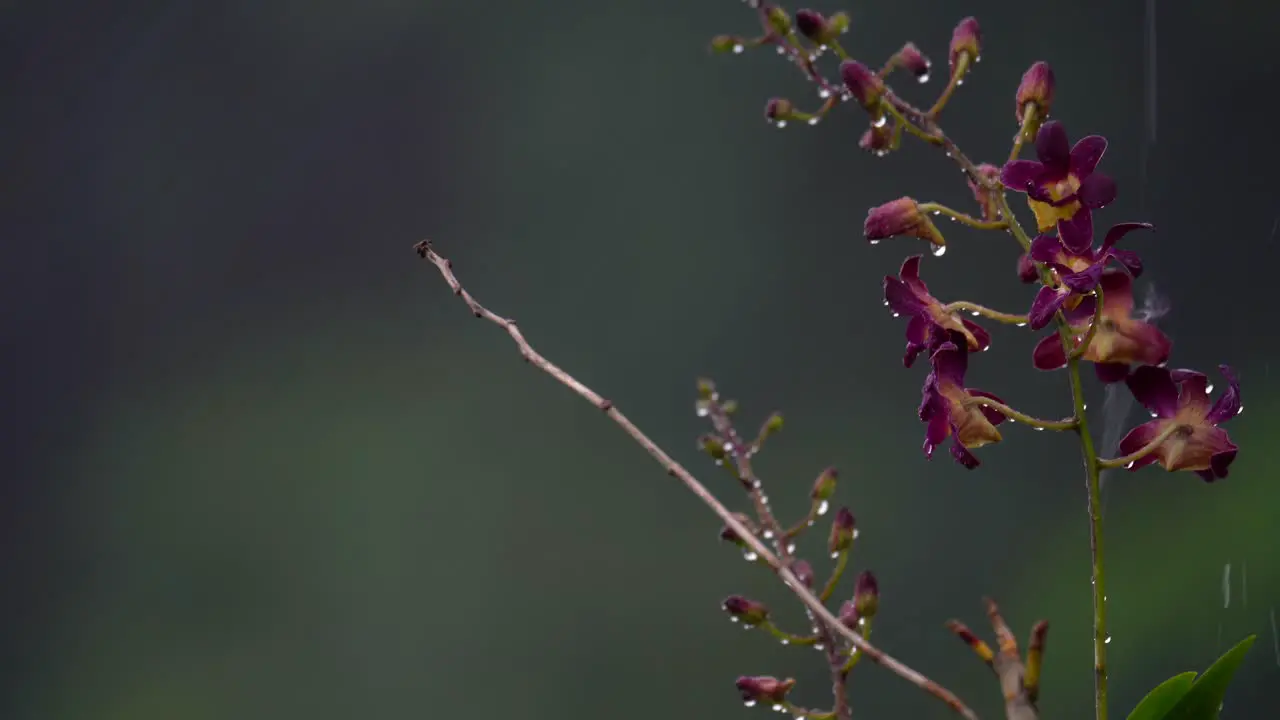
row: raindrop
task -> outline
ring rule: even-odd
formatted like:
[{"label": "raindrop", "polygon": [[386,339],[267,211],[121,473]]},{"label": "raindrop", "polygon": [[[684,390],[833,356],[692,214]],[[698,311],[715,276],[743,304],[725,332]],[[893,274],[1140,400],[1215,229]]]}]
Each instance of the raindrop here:
[{"label": "raindrop", "polygon": [[1110,644],[1113,638],[1109,635],[1107,635],[1104,640],[1104,644]]},{"label": "raindrop", "polygon": [[933,210],[932,214],[935,216],[937,216],[941,214],[941,211],[939,210]]},{"label": "raindrop", "polygon": [[930,74],[926,72],[926,73],[920,75],[917,79],[919,83],[923,84],[928,82],[930,78]]},{"label": "raindrop", "polygon": [[734,447],[731,442],[724,442],[723,448],[726,453],[734,453]]},{"label": "raindrop", "polygon": [[738,623],[740,622],[740,618],[736,616],[730,616],[729,618],[732,624],[733,623]]},{"label": "raindrop", "polygon": [[818,93],[819,97],[825,99],[830,97],[831,93],[827,88],[824,87],[819,89]]},{"label": "raindrop", "polygon": [[1088,407],[1087,403],[1082,403],[1082,410],[1087,410],[1088,408]]},{"label": "raindrop", "polygon": [[796,547],[795,543],[788,544],[786,549],[789,554],[794,554]]},{"label": "raindrop", "polygon": [[860,532],[857,528],[855,528],[852,533],[852,538],[855,539],[859,536]]},{"label": "raindrop", "polygon": [[825,645],[822,643],[815,643],[813,647],[816,651],[821,651],[825,649]]},{"label": "raindrop", "polygon": [[780,644],[785,645],[789,645],[791,641],[787,638],[781,638],[780,640]]},{"label": "raindrop", "polygon": [[1213,392],[1214,386],[1212,383],[1207,384],[1207,385],[1205,390],[1206,394],[1210,394]]},{"label": "raindrop", "polygon": [[1136,463],[1136,461],[1131,461],[1125,465],[1125,469],[1132,469]]},{"label": "raindrop", "polygon": [[778,46],[777,49],[777,54],[782,55],[786,53],[786,49],[782,46]]},{"label": "raindrop", "polygon": [[857,624],[861,627],[865,627],[866,623],[866,618],[864,617],[860,617],[858,618],[858,622]]},{"label": "raindrop", "polygon": [[889,301],[887,300],[886,299],[883,303],[886,307],[890,305]]},{"label": "raindrop", "polygon": [[815,513],[820,516],[826,514],[829,509],[829,502],[826,500],[822,500],[819,505]]},{"label": "raindrop", "polygon": [[771,540],[774,536],[773,530],[767,530],[767,529],[763,531],[762,535],[765,540]]},{"label": "raindrop", "polygon": [[870,239],[868,244],[874,245],[879,244],[880,240],[878,239]]},{"label": "raindrop", "polygon": [[818,116],[813,116],[808,121],[809,126],[816,126],[820,121],[822,119]]},{"label": "raindrop", "polygon": [[872,125],[876,128],[880,128],[884,127],[887,122],[887,116],[882,114],[874,118]]},{"label": "raindrop", "polygon": [[940,257],[944,255],[946,251],[946,246],[934,246],[932,249],[932,254],[936,257]]},{"label": "raindrop", "polygon": [[1241,405],[1238,409],[1236,415],[1241,414],[1243,411],[1243,405]]},{"label": "raindrop", "polygon": [[1043,427],[1038,426],[1034,428],[1037,431],[1043,431],[1046,429]]},{"label": "raindrop", "polygon": [[780,120],[776,122],[776,127],[780,129],[782,129],[786,127],[788,122],[784,120]]},{"label": "raindrop", "polygon": [[892,312],[892,317],[896,318],[900,317],[900,314],[897,312]]},{"label": "raindrop", "polygon": [[732,52],[735,54],[739,54],[743,53],[745,48],[742,44],[739,43],[732,46]]},{"label": "raindrop", "polygon": [[706,417],[709,413],[709,409],[703,405],[699,405],[696,409],[696,415],[699,417]]},{"label": "raindrop", "polygon": [[964,84],[964,82],[963,78],[962,78],[958,80],[956,84],[958,86],[960,86]]},{"label": "raindrop", "polygon": [[838,558],[840,554],[839,552],[832,552],[829,556],[833,559],[838,559]]},{"label": "raindrop", "polygon": [[743,553],[744,559],[749,562],[754,562],[758,560],[758,554],[752,551],[747,551]]},{"label": "raindrop", "polygon": [[1016,327],[1026,327],[1028,323],[1024,322],[1018,322],[1017,324],[1016,322]]},{"label": "raindrop", "polygon": [[972,316],[976,317],[980,316],[981,313],[978,311],[972,311],[971,314]]},{"label": "raindrop", "polygon": [[757,703],[757,701],[753,699],[749,700],[745,700],[743,704],[748,708],[754,707]]},{"label": "raindrop", "polygon": [[775,704],[772,706],[772,710],[776,712],[782,712],[784,709],[783,705],[779,704]]},{"label": "raindrop", "polygon": [[814,525],[815,521],[811,519],[810,519],[806,521],[806,526],[810,527]]}]

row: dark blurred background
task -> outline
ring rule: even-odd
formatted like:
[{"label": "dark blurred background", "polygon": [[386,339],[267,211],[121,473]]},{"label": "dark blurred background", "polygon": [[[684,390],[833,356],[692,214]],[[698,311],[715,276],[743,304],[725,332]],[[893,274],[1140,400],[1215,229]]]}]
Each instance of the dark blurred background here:
[{"label": "dark blurred background", "polygon": [[[733,628],[717,606],[732,591],[764,599],[793,627],[804,620],[772,579],[716,540],[717,520],[591,407],[525,365],[499,329],[475,322],[409,246],[430,236],[484,303],[516,318],[539,349],[609,397],[724,497],[740,502],[733,484],[695,451],[694,377],[712,374],[753,423],[779,408],[789,423],[758,463],[781,513],[798,517],[817,470],[834,463],[862,531],[853,566],[877,571],[884,596],[875,639],[994,718],[1000,693],[987,672],[942,625],[953,616],[985,629],[979,598],[997,596],[1021,638],[1036,618],[1052,622],[1042,700],[1046,717],[1091,717],[1089,562],[1083,481],[1071,439],[1016,427],[968,473],[944,454],[926,463],[916,411],[924,368],[901,368],[902,328],[880,305],[880,278],[922,247],[908,238],[869,247],[860,234],[866,207],[907,194],[968,209],[973,202],[953,163],[918,142],[883,160],[857,149],[866,116],[848,107],[818,127],[769,128],[761,112],[770,94],[817,105],[802,76],[768,52],[711,56],[712,35],[756,31],[754,15],[735,0],[566,0],[562,3],[231,0],[225,2],[3,3],[2,217],[7,258],[0,266],[6,448],[0,504],[2,718],[27,719],[417,718],[747,718],[731,683],[738,674],[796,675],[800,703],[824,704],[828,685],[818,657]],[[1271,378],[1280,197],[1274,122],[1276,5],[1230,1],[1159,5],[1151,48],[1148,3],[903,0],[849,5],[814,1],[820,11],[851,10],[850,51],[874,65],[912,39],[942,67],[953,24],[976,14],[985,32],[984,60],[949,107],[944,124],[973,158],[999,163],[1014,131],[1013,90],[1031,61],[1051,61],[1059,80],[1055,114],[1075,137],[1100,132],[1113,143],[1101,166],[1121,189],[1098,223],[1151,219],[1160,232],[1129,238],[1148,263],[1138,294],[1167,297],[1175,366],[1237,366],[1248,412],[1227,426],[1243,449],[1229,479],[1216,485],[1154,469],[1111,477],[1107,492],[1113,715],[1121,716],[1152,686],[1177,671],[1202,668],[1246,633],[1260,635],[1225,705],[1226,719],[1276,717],[1280,654],[1271,616],[1280,599],[1273,409],[1280,401],[1280,366]],[[1022,312],[1033,292],[1016,281],[1011,240],[947,225],[951,251],[923,270],[936,295]],[[971,368],[972,382],[1039,416],[1065,413],[1066,377],[1031,370],[1032,334],[994,327],[995,347]],[[936,703],[870,665],[851,679],[856,717],[948,718]],[[908,97],[927,104],[943,83],[897,83]],[[803,545],[823,569],[822,527]]]}]

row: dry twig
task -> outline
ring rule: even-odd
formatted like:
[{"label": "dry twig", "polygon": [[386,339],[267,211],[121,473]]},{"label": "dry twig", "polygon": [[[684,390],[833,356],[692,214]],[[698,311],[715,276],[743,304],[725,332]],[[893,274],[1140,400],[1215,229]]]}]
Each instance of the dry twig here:
[{"label": "dry twig", "polygon": [[515,343],[523,359],[552,377],[604,413],[663,467],[668,474],[678,479],[748,545],[780,578],[822,625],[844,638],[868,658],[938,699],[967,720],[977,720],[977,715],[955,695],[927,677],[885,653],[839,621],[827,608],[768,547],[687,470],[668,455],[624,415],[608,400],[535,351],[519,330],[515,321],[488,310],[466,291],[453,273],[451,262],[434,251],[429,241],[421,241],[414,248],[420,256],[435,265],[455,295],[462,299],[475,317],[485,319],[505,330]]}]

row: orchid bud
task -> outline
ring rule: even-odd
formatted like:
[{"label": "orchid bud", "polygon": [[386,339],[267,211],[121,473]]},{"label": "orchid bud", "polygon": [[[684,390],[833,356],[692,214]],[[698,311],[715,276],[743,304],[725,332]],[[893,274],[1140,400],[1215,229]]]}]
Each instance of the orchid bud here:
[{"label": "orchid bud", "polygon": [[[747,547],[746,541],[730,526],[725,525],[721,528],[719,536],[721,540],[732,543],[741,547]],[[750,531],[755,532],[754,524],[751,519],[744,514],[740,513],[734,513],[734,517]]]},{"label": "orchid bud", "polygon": [[738,678],[735,684],[741,695],[743,702],[749,706],[759,703],[764,703],[774,705],[785,703],[788,692],[795,686],[796,681],[790,678],[783,680],[768,676],[743,676]]},{"label": "orchid bud", "polygon": [[915,76],[919,82],[923,83],[928,81],[931,63],[915,44],[907,42],[897,54],[901,65]]},{"label": "orchid bud", "polygon": [[856,578],[853,603],[859,617],[870,619],[875,616],[878,609],[879,596],[878,589],[878,584],[874,574],[869,571],[864,571]]},{"label": "orchid bud", "polygon": [[742,38],[729,35],[718,35],[713,38],[710,44],[711,50],[718,53],[730,53],[737,54],[743,52],[744,48],[744,44]]},{"label": "orchid bud", "polygon": [[769,122],[782,126],[787,122],[794,119],[794,106],[789,100],[782,98],[772,98],[766,103],[765,114],[765,118]]},{"label": "orchid bud", "polygon": [[881,240],[895,236],[911,236],[926,240],[937,248],[945,246],[945,240],[940,232],[930,219],[920,210],[916,201],[908,196],[870,209],[864,224],[864,235],[873,245]]},{"label": "orchid bud", "polygon": [[813,569],[810,563],[804,560],[797,560],[791,565],[791,570],[805,587],[812,589],[814,583],[815,577]]},{"label": "orchid bud", "polygon": [[981,46],[981,31],[977,20],[972,17],[967,17],[959,22],[954,30],[950,46],[949,57],[950,70],[953,76],[956,73],[961,54],[966,54],[970,62],[976,61],[980,58]]},{"label": "orchid bud", "polygon": [[821,472],[815,482],[811,491],[811,499],[815,501],[822,501],[827,500],[834,494],[837,484],[838,473],[837,469],[833,467],[829,467]]},{"label": "orchid bud", "polygon": [[728,450],[726,441],[714,435],[706,434],[699,437],[699,447],[715,460],[722,461],[727,457]]},{"label": "orchid bud", "polygon": [[725,610],[735,622],[740,622],[748,626],[759,625],[768,619],[769,609],[763,604],[739,595],[733,595],[725,599],[722,605]]},{"label": "orchid bud", "polygon": [[826,41],[827,19],[820,13],[811,9],[801,9],[796,12],[795,19],[796,28],[800,34],[816,43],[822,43]]},{"label": "orchid bud", "polygon": [[998,190],[991,190],[984,183],[989,183],[999,189],[999,179],[1000,169],[990,164],[984,163],[975,168],[979,177],[979,181],[967,176],[966,181],[982,211],[983,219],[989,221],[998,220],[1000,216],[997,198]]},{"label": "orchid bud", "polygon": [[[1043,120],[1049,116],[1054,96],[1055,83],[1054,74],[1049,63],[1040,61],[1032,65],[1023,75],[1016,94],[1015,116],[1018,123],[1023,123],[1026,106],[1030,102],[1036,106],[1038,119]],[[1034,129],[1029,135],[1034,138]]]},{"label": "orchid bud", "polygon": [[848,508],[841,507],[834,517],[829,538],[828,550],[833,554],[848,550],[851,546],[856,533],[854,516]]},{"label": "orchid bud", "polygon": [[878,156],[886,155],[892,149],[893,141],[893,130],[888,123],[882,123],[878,126],[873,124],[860,136],[859,147]]},{"label": "orchid bud", "polygon": [[791,19],[787,12],[779,6],[772,6],[767,12],[768,22],[773,31],[779,35],[786,36],[790,34],[792,26]]},{"label": "orchid bud", "polygon": [[1017,271],[1019,279],[1026,284],[1037,282],[1040,278],[1039,273],[1034,261],[1028,253],[1024,253],[1019,256],[1017,264]]},{"label": "orchid bud", "polygon": [[878,118],[883,116],[879,114],[879,104],[885,91],[885,87],[882,80],[864,64],[854,60],[846,60],[840,64],[841,77],[845,85],[854,98],[866,109],[875,113]]},{"label": "orchid bud", "polygon": [[842,624],[851,629],[856,629],[858,626],[859,616],[857,612],[855,604],[852,600],[846,600],[841,604],[837,617]]}]

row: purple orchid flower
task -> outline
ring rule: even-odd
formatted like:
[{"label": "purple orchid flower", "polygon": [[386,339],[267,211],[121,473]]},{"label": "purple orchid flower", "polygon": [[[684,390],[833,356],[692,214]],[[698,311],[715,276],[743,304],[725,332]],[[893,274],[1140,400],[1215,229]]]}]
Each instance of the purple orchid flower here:
[{"label": "purple orchid flower", "polygon": [[[1172,344],[1168,337],[1154,325],[1134,317],[1133,278],[1126,272],[1113,267],[1102,272],[1098,285],[1103,291],[1103,305],[1098,327],[1082,359],[1094,363],[1098,378],[1105,383],[1119,382],[1128,376],[1130,365],[1162,365],[1168,360]],[[1033,350],[1033,365],[1040,370],[1055,370],[1066,366],[1067,358],[1059,334],[1054,332],[1041,340]],[[1096,308],[1096,296],[1086,296],[1073,308],[1063,309],[1074,340],[1073,347],[1079,347],[1093,320]]]},{"label": "purple orchid flower", "polygon": [[950,332],[958,333],[961,342],[971,351],[984,351],[990,346],[991,338],[987,331],[975,323],[946,310],[942,303],[931,295],[926,284],[920,279],[919,270],[922,255],[907,257],[901,268],[898,277],[888,276],[884,278],[884,301],[896,315],[904,315],[909,317],[906,333],[907,345],[903,360],[905,366],[910,368],[921,352],[933,350],[950,339]]},{"label": "purple orchid flower", "polygon": [[1027,193],[1029,205],[1036,217],[1039,233],[1048,232],[1056,226],[1064,244],[1073,251],[1083,251],[1092,241],[1093,235],[1091,211],[1104,207],[1115,199],[1116,187],[1113,179],[1094,170],[1108,147],[1106,139],[1098,135],[1086,136],[1070,147],[1067,134],[1059,122],[1051,121],[1044,124],[1037,133],[1035,144],[1039,161],[1014,160],[1006,164],[1001,171],[1001,182],[1012,191]]},{"label": "purple orchid flower", "polygon": [[1120,442],[1119,451],[1125,455],[1134,453],[1154,441],[1174,424],[1175,428],[1151,453],[1127,466],[1131,471],[1156,462],[1169,471],[1193,470],[1207,483],[1228,476],[1229,467],[1237,455],[1238,448],[1219,425],[1242,412],[1239,383],[1232,368],[1221,364],[1218,369],[1228,382],[1228,387],[1211,406],[1208,398],[1212,388],[1204,374],[1188,370],[1171,370],[1160,367],[1140,367],[1130,377],[1127,383],[1135,398],[1149,410],[1155,419],[1134,428]]},{"label": "purple orchid flower", "polygon": [[[919,416],[927,425],[923,450],[926,457],[931,458],[936,447],[950,437],[954,437],[951,447],[951,452],[955,460],[968,469],[976,468],[981,462],[969,450],[1002,441],[1002,437],[996,426],[1006,419],[1002,414],[988,407],[972,403],[973,398],[984,397],[1001,402],[999,398],[989,393],[964,386],[968,352],[951,340],[939,346],[934,352],[931,359],[933,369],[924,383]],[[953,340],[964,340],[960,336],[954,335]]]},{"label": "purple orchid flower", "polygon": [[1153,229],[1149,223],[1128,222],[1115,225],[1109,229],[1100,247],[1094,249],[1090,244],[1079,250],[1070,249],[1059,237],[1047,234],[1040,234],[1032,243],[1029,254],[1032,260],[1048,265],[1054,272],[1058,282],[1056,287],[1045,286],[1040,289],[1031,307],[1028,318],[1030,328],[1040,329],[1046,326],[1060,308],[1069,303],[1078,303],[1082,296],[1092,292],[1097,286],[1105,268],[1113,259],[1134,278],[1141,275],[1143,268],[1140,257],[1134,251],[1115,249],[1116,243],[1130,232],[1140,229]]}]

